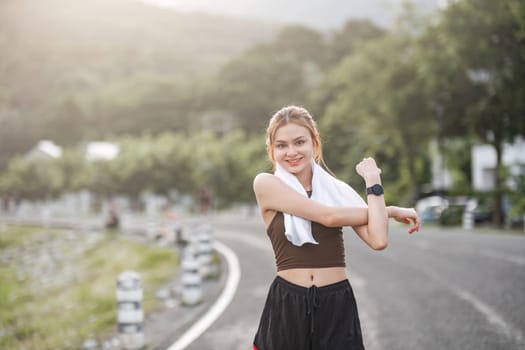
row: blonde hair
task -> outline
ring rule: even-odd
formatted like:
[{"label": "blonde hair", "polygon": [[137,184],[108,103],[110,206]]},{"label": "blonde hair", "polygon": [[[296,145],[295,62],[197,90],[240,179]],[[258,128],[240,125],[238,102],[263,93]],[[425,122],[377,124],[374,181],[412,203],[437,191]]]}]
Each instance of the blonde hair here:
[{"label": "blonde hair", "polygon": [[275,161],[273,147],[275,140],[275,134],[279,128],[290,123],[293,123],[308,129],[312,138],[314,148],[313,153],[314,161],[322,166],[329,171],[323,157],[321,138],[317,128],[317,124],[311,115],[305,108],[297,106],[286,106],[277,111],[271,118],[268,125],[266,135],[266,147],[268,155],[275,167]]}]

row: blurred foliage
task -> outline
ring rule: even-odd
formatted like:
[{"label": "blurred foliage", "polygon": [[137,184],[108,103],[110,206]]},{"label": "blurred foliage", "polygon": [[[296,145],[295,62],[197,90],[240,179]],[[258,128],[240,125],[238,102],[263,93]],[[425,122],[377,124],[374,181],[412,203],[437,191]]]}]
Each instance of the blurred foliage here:
[{"label": "blurred foliage", "polygon": [[[524,197],[525,189],[525,175],[519,175],[515,176],[511,176],[516,186],[516,190],[510,191],[509,196],[510,203],[511,207],[511,211],[510,212],[511,218],[520,218],[524,219],[525,213],[525,195]],[[525,164],[521,165],[522,170],[525,170]]]},{"label": "blurred foliage", "polygon": [[9,167],[0,178],[0,192],[8,192],[17,198],[34,199],[44,199],[72,191],[87,189],[103,198],[118,194],[124,194],[136,200],[142,192],[147,191],[160,194],[166,194],[173,190],[190,195],[197,193],[200,188],[207,186],[212,188],[216,196],[218,206],[223,207],[232,203],[253,202],[251,184],[254,174],[271,169],[266,158],[263,135],[248,135],[239,129],[224,135],[218,135],[209,131],[205,131],[188,135],[180,133],[164,133],[154,137],[148,134],[138,137],[128,136],[114,139],[120,148],[119,156],[111,160],[96,160],[88,161],[81,149],[67,149],[63,157],[55,159],[29,158],[16,158],[9,163]]},{"label": "blurred foliage", "polygon": [[8,192],[17,198],[23,198],[35,200],[49,198],[53,197],[63,191],[64,178],[65,174],[59,168],[56,162],[45,159],[25,159],[18,157],[11,161],[5,174],[0,180],[0,190]]},{"label": "blurred foliage", "polygon": [[387,32],[367,19],[356,19],[347,21],[343,28],[339,31],[335,32],[330,41],[329,48],[329,55],[328,60],[333,65],[338,63],[347,56],[356,52],[364,45],[368,42],[384,36]]},{"label": "blurred foliage", "polygon": [[489,143],[494,146],[497,156],[494,209],[496,223],[503,224],[503,218],[499,210],[502,206],[505,180],[502,176],[502,154],[504,142],[512,142],[517,135],[525,135],[525,38],[522,34],[525,27],[522,14],[525,9],[523,2],[516,0],[493,1],[489,0],[465,0],[452,3],[447,7],[438,23],[430,26],[420,40],[421,70],[425,76],[431,104],[439,127],[438,138],[469,137],[475,142]]},{"label": "blurred foliage", "polygon": [[450,196],[461,195],[471,195],[475,193],[470,180],[472,175],[471,163],[470,163],[472,143],[470,139],[466,138],[451,138],[442,145],[442,152],[446,155],[444,161],[452,179],[452,187],[449,191]]},{"label": "blurred foliage", "polygon": [[[478,142],[490,142],[501,156],[502,145],[525,133],[525,5],[520,0],[456,0],[427,19],[408,5],[393,29],[385,30],[366,20],[350,20],[342,27],[326,34],[297,24],[285,27],[202,15],[179,14],[145,6],[137,2],[118,0],[90,2],[51,0],[52,6],[24,0],[0,2],[0,50],[9,54],[0,57],[0,137],[2,144],[0,151],[0,188],[23,198],[49,197],[64,191],[86,188],[102,195],[118,193],[136,196],[145,190],[161,193],[174,189],[191,195],[202,185],[212,186],[220,206],[253,200],[251,181],[256,172],[270,169],[264,150],[264,129],[271,113],[286,104],[305,105],[319,122],[328,165],[341,178],[359,188],[361,181],[355,174],[354,165],[367,154],[376,157],[382,169],[389,201],[411,205],[431,178],[429,141],[437,139],[456,182],[455,194],[472,194],[468,147]],[[36,162],[14,157],[25,153],[38,139],[49,138],[66,147],[66,156],[59,162]],[[92,140],[109,140],[121,145],[121,156],[109,162],[85,162],[81,145]],[[502,199],[504,172],[498,172],[495,206]],[[24,181],[33,181],[32,186],[23,186]]]},{"label": "blurred foliage", "polygon": [[[399,34],[385,36],[366,45],[343,61],[332,71],[313,93],[313,103],[320,101],[326,104],[317,110],[323,117],[321,126],[326,144],[328,164],[334,166],[334,171],[342,171],[344,180],[352,182],[349,176],[355,176],[354,166],[365,156],[374,156],[383,169],[385,183],[398,183],[397,192],[391,193],[395,199],[413,203],[419,189],[415,186],[429,179],[421,178],[425,173],[422,167],[427,156],[428,141],[435,131],[432,117],[426,104],[426,98],[422,80],[418,75],[410,49],[412,43],[410,37]],[[404,199],[401,193],[408,193],[410,197]]]},{"label": "blurred foliage", "polygon": [[462,224],[462,218],[465,207],[462,205],[451,204],[445,209],[441,213],[439,217],[439,221],[440,225],[447,226],[457,226]]}]

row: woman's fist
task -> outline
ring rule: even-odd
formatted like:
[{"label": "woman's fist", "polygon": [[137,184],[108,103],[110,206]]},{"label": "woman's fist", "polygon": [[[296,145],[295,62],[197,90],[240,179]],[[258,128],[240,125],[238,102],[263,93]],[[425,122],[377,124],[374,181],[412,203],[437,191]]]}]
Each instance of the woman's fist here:
[{"label": "woman's fist", "polygon": [[365,158],[360,162],[356,165],[356,171],[362,178],[366,179],[372,176],[378,176],[381,174],[381,170],[378,167],[375,161],[372,157],[367,157],[369,158]]}]

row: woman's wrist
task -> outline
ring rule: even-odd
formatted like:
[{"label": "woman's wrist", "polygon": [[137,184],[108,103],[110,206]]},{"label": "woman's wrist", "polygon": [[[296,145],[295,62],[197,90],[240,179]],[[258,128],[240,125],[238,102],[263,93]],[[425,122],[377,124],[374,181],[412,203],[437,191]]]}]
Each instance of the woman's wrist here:
[{"label": "woman's wrist", "polygon": [[366,174],[364,177],[365,183],[367,187],[371,186],[375,184],[381,184],[381,180],[380,173],[369,173],[371,174]]},{"label": "woman's wrist", "polygon": [[399,207],[393,206],[387,206],[386,209],[387,209],[387,213],[389,218],[396,216],[398,208]]}]

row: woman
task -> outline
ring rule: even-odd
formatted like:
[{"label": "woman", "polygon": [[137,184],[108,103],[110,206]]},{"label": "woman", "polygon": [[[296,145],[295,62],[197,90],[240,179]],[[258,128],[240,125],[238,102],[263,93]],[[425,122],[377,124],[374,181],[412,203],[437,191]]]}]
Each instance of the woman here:
[{"label": "woman", "polygon": [[414,209],[386,206],[381,185],[380,170],[372,158],[363,159],[356,167],[357,173],[364,179],[367,190],[367,203],[349,186],[331,176],[319,165],[324,165],[321,140],[315,122],[306,109],[294,105],[283,108],[273,115],[268,125],[266,145],[268,154],[274,165],[275,174],[261,173],[255,177],[253,186],[259,208],[274,250],[277,268],[277,275],[270,288],[254,341],[254,350],[308,350],[312,349],[335,350],[364,349],[357,309],[353,293],[346,274],[342,226],[351,226],[363,241],[373,249],[378,250],[384,249],[388,242],[388,217],[410,225],[408,232],[412,233],[419,230],[419,219]]}]

